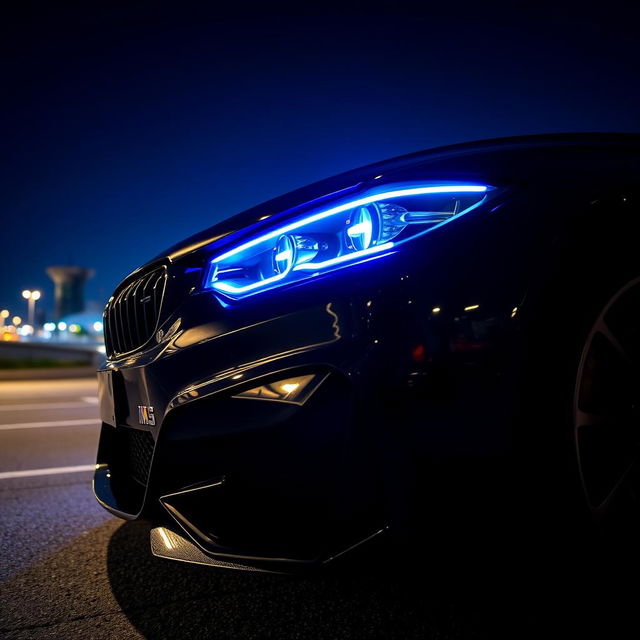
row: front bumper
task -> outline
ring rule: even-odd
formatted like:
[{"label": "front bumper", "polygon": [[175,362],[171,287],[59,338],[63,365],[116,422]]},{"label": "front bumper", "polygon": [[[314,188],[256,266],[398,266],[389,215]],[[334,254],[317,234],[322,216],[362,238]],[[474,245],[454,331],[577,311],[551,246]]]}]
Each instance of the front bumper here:
[{"label": "front bumper", "polygon": [[[98,374],[102,428],[94,485],[97,501],[114,514],[127,519],[145,517],[186,540],[205,557],[260,568],[307,566],[322,563],[384,531],[413,491],[413,487],[427,460],[447,456],[494,456],[505,451],[510,427],[520,315],[513,315],[524,293],[519,285],[497,290],[493,274],[425,285],[427,278],[399,263],[383,277],[372,278],[370,265],[355,266],[338,282],[301,289],[281,299],[270,297],[276,316],[263,303],[222,310],[211,293],[189,294],[163,316],[154,337],[141,352],[108,361]],[[304,405],[236,398],[240,391],[306,373],[322,381]],[[441,270],[449,259],[433,255]],[[178,266],[169,264],[169,282]],[[176,548],[187,548],[175,539]]]},{"label": "front bumper", "polygon": [[[111,362],[98,372],[100,405],[103,423],[93,490],[103,507],[122,518],[148,517],[186,536],[203,553],[246,562],[311,564],[321,562],[383,528],[372,456],[353,447],[358,401],[349,365],[355,365],[354,353],[359,353],[350,324],[351,310],[337,302],[317,305],[247,326],[189,325],[189,317],[204,317],[200,305],[212,302],[196,295],[163,323],[168,326],[181,325],[171,338],[134,357]],[[233,397],[240,391],[300,374],[314,374],[318,385],[302,405]],[[139,406],[145,407],[144,421],[156,424],[141,425]]]}]

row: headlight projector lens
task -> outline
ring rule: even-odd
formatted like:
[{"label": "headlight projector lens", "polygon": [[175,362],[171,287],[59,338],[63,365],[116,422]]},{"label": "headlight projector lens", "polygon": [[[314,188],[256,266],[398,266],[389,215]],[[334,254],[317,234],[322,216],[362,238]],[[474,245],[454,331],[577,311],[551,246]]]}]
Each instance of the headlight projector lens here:
[{"label": "headlight projector lens", "polygon": [[379,214],[375,205],[357,207],[352,214],[350,223],[347,229],[347,243],[350,248],[356,251],[366,250],[377,242],[380,227],[379,222]]},{"label": "headlight projector lens", "polygon": [[295,261],[295,244],[291,236],[284,235],[279,238],[273,251],[273,269],[275,274],[285,274],[289,272]]}]

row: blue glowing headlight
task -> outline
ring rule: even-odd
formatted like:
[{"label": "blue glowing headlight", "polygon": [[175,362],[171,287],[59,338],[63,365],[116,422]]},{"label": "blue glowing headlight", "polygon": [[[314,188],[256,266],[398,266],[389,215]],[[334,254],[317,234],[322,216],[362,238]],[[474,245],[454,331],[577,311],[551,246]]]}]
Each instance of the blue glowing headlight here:
[{"label": "blue glowing headlight", "polygon": [[320,274],[391,253],[400,245],[474,209],[484,202],[491,187],[484,185],[456,184],[426,184],[419,186],[404,186],[385,191],[372,192],[328,208],[321,208],[292,221],[275,225],[272,230],[262,231],[252,237],[213,257],[206,278],[205,287],[237,300],[262,292],[311,278]]}]

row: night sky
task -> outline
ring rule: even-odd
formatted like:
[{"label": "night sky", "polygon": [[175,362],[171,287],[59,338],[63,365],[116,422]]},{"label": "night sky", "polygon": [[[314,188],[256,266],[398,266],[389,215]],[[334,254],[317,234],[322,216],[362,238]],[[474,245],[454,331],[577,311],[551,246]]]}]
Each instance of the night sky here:
[{"label": "night sky", "polygon": [[3,57],[2,83],[1,252],[0,307],[25,313],[22,288],[41,288],[50,309],[53,288],[44,272],[46,265],[70,263],[93,267],[97,272],[87,289],[88,299],[102,304],[122,277],[167,246],[232,214],[297,187],[369,162],[442,144],[508,135],[570,131],[640,131],[640,73],[637,20],[606,2],[600,15],[585,13],[585,3],[562,9],[489,10],[479,2],[472,11],[457,3],[447,12],[426,8],[419,15],[394,3],[384,13],[368,3],[366,10],[334,10],[323,4],[314,13],[272,8],[259,14],[242,6],[236,13],[216,14],[203,8],[172,12],[131,2],[126,9],[28,9],[24,4],[1,19]]}]

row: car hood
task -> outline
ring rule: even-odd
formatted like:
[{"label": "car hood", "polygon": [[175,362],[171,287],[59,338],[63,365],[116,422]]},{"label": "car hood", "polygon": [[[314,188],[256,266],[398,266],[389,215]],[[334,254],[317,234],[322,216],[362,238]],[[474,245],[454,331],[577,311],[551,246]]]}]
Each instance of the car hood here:
[{"label": "car hood", "polygon": [[600,155],[610,156],[619,152],[621,148],[632,148],[635,155],[640,147],[640,135],[620,133],[575,133],[526,136],[485,140],[436,148],[401,156],[355,169],[295,190],[246,210],[185,239],[162,252],[142,268],[162,260],[173,261],[208,245],[222,245],[231,237],[267,217],[289,215],[310,202],[330,201],[367,187],[376,178],[382,178],[376,185],[398,180],[401,173],[404,180],[410,180],[414,173],[416,178],[424,178],[425,174],[431,172],[439,179],[488,180],[495,176],[499,179],[523,173],[522,163],[527,162],[527,174],[549,173],[549,162],[554,152],[579,147],[583,150],[590,148]]}]

